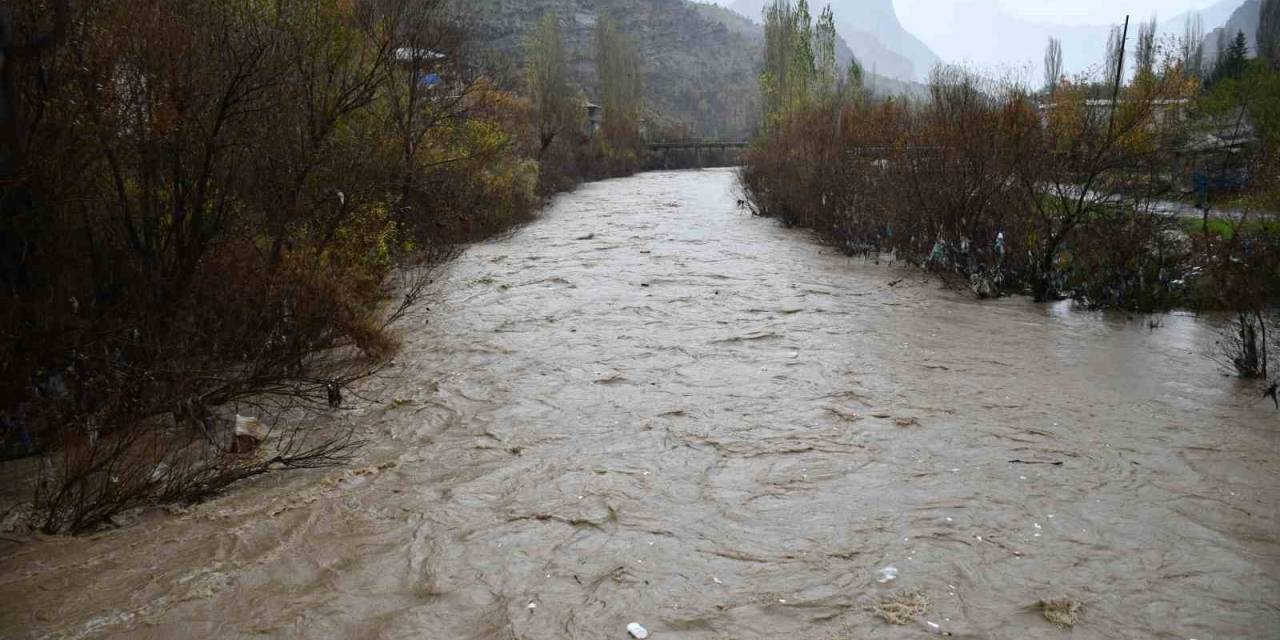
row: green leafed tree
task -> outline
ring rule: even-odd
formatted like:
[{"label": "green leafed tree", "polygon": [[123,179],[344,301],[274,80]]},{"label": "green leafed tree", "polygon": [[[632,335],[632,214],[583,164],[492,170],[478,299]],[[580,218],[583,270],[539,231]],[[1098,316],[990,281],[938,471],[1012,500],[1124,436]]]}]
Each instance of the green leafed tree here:
[{"label": "green leafed tree", "polygon": [[834,13],[828,5],[820,14],[813,37],[813,49],[815,57],[815,88],[817,95],[825,98],[834,95],[839,81],[836,53],[836,46],[837,34],[834,19]]},{"label": "green leafed tree", "polygon": [[847,70],[842,88],[842,95],[846,98],[854,98],[862,94],[864,86],[864,69],[856,58],[851,60]]},{"label": "green leafed tree", "polygon": [[1212,84],[1240,76],[1247,70],[1249,49],[1247,38],[1241,30],[1218,58],[1210,80]]},{"label": "green leafed tree", "polygon": [[807,0],[799,0],[795,6],[794,24],[797,36],[793,39],[794,46],[789,57],[789,62],[792,68],[793,90],[790,96],[792,109],[799,108],[806,104],[815,84],[816,75],[812,17]]},{"label": "green leafed tree", "polygon": [[793,5],[790,0],[772,0],[764,8],[765,40],[765,63],[760,79],[765,126],[800,110],[825,89],[835,85],[835,40],[834,17],[829,8],[823,14],[815,31],[807,0],[800,0]]}]

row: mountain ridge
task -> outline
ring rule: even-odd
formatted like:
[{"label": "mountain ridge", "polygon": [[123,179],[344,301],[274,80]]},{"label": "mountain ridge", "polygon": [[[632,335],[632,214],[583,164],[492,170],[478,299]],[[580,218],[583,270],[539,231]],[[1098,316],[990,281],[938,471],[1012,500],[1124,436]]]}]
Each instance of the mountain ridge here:
[{"label": "mountain ridge", "polygon": [[[522,64],[524,38],[548,10],[558,12],[569,54],[571,75],[590,100],[598,95],[599,85],[594,63],[593,29],[600,16],[607,12],[634,42],[640,54],[645,75],[647,107],[656,130],[699,137],[745,139],[754,134],[759,121],[760,97],[758,79],[762,68],[764,41],[762,26],[724,7],[686,0],[477,0],[467,8],[476,40],[504,57],[516,73]],[[920,93],[920,87],[871,74],[867,65],[866,83],[882,93]],[[854,54],[842,38],[837,42],[837,61],[844,69]]]},{"label": "mountain ridge", "polygon": [[645,74],[647,106],[658,128],[688,129],[688,134],[709,137],[744,137],[755,129],[759,108],[759,94],[756,80],[764,44],[750,36],[746,20],[734,26],[727,17],[713,18],[702,8],[685,0],[477,0],[470,8],[476,39],[508,59],[517,71],[523,62],[524,39],[547,11],[557,11],[567,46],[571,76],[590,99],[599,95],[599,85],[594,62],[594,28],[599,17],[607,12],[634,42],[640,55]]},{"label": "mountain ridge", "polygon": [[1257,41],[1257,35],[1261,18],[1261,0],[1247,0],[1234,11],[1223,25],[1208,31],[1204,43],[1205,58],[1210,61],[1216,60],[1220,51],[1224,50],[1240,31],[1245,34],[1250,56],[1256,55]]}]

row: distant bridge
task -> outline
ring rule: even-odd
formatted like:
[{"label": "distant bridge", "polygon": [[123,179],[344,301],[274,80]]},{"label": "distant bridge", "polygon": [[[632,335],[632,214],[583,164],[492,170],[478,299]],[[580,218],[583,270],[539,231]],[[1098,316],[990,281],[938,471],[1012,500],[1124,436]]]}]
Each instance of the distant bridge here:
[{"label": "distant bridge", "polygon": [[745,149],[751,143],[744,141],[708,140],[678,140],[674,141],[654,141],[647,144],[648,148],[652,151],[677,150],[691,150],[695,151],[712,150]]},{"label": "distant bridge", "polygon": [[741,160],[741,156],[751,145],[748,141],[729,140],[686,139],[682,140],[671,140],[653,141],[646,143],[649,154],[647,169],[678,169],[701,168],[708,166],[736,166]]}]

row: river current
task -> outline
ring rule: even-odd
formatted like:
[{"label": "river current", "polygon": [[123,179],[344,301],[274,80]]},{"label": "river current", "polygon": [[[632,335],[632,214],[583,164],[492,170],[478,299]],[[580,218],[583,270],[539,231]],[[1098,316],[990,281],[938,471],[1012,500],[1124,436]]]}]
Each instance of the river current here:
[{"label": "river current", "polygon": [[[403,324],[405,349],[392,367],[357,391],[365,400],[337,416],[370,442],[351,467],[282,473],[243,483],[215,500],[94,535],[0,547],[0,638],[229,638],[625,639],[627,623],[642,623],[654,640],[919,638],[945,632],[960,638],[1280,638],[1280,411],[1208,360],[1218,329],[1212,321],[1175,313],[1158,322],[1013,299],[980,303],[912,270],[843,256],[800,233],[737,209],[732,170],[648,174],[588,185],[556,200],[538,221],[503,239],[476,245],[440,273],[424,310]],[[876,601],[904,590],[922,591],[929,605],[911,624],[893,627],[874,615]],[[1083,602],[1082,619],[1072,631],[1055,628],[1032,605],[1059,595]],[[891,565],[898,579],[882,585],[876,573]]]}]

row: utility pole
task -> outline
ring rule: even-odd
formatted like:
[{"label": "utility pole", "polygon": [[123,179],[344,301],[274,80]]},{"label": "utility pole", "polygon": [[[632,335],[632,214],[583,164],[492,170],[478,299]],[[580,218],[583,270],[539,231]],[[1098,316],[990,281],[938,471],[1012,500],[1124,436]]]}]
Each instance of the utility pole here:
[{"label": "utility pole", "polygon": [[1130,16],[1126,15],[1124,27],[1121,40],[1119,44],[1119,52],[1112,101],[1110,105],[1110,114],[1108,132],[1108,141],[1113,133],[1115,116],[1118,109],[1118,97],[1123,80],[1123,76],[1125,60],[1125,54],[1127,46],[1127,34],[1130,20]]}]

